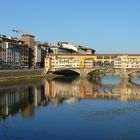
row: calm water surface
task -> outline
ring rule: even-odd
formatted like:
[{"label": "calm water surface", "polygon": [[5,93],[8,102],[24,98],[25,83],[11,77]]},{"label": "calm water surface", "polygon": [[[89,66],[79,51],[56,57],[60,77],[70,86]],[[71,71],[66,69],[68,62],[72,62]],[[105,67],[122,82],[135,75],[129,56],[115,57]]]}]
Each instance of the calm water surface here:
[{"label": "calm water surface", "polygon": [[131,81],[125,79],[121,80],[117,76],[107,75],[109,76],[95,78],[95,76],[89,80],[85,79],[77,78],[73,80],[67,79],[61,80],[59,79],[51,81],[44,80],[35,82],[23,81],[17,83],[7,84],[0,84],[0,140],[46,140],[44,139],[53,140],[112,140],[140,140],[140,93],[139,78],[135,78]]}]

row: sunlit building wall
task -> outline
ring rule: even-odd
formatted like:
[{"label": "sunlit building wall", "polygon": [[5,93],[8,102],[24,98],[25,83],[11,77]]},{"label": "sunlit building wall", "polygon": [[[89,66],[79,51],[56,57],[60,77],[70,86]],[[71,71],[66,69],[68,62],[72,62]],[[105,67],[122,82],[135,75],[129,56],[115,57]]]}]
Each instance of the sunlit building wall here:
[{"label": "sunlit building wall", "polygon": [[118,56],[118,57],[114,59],[114,67],[115,69],[120,68],[121,69],[122,68],[129,69],[133,69],[140,68],[140,56],[136,56],[122,55],[123,56]]}]

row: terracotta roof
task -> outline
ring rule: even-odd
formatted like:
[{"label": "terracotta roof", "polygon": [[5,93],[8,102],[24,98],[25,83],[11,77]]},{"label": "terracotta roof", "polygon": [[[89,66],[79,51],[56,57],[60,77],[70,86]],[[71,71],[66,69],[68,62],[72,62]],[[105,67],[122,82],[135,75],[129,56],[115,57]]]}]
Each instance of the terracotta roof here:
[{"label": "terracotta roof", "polygon": [[25,42],[16,38],[10,37],[12,38],[4,37],[0,37],[0,39],[10,41],[16,42],[20,42],[24,43]]}]

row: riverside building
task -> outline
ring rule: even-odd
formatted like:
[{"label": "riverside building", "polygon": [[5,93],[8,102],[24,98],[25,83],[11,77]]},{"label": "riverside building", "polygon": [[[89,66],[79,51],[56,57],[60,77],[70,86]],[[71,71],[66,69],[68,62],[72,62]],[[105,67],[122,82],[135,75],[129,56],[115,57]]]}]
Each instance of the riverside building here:
[{"label": "riverside building", "polygon": [[70,44],[67,42],[58,42],[57,45],[63,49],[67,49],[72,50],[76,53],[81,54],[94,54],[95,52],[96,51],[90,48],[82,47],[84,46]]},{"label": "riverside building", "polygon": [[44,66],[44,62],[46,54],[48,50],[48,44],[46,43],[37,42],[34,44],[36,44],[33,48],[34,60],[35,64],[35,68],[43,68]]},{"label": "riverside building", "polygon": [[0,35],[0,68],[15,68],[28,67],[29,61],[29,50],[28,45],[23,42],[25,41],[22,41],[16,38],[10,37],[8,37],[4,35]]},{"label": "riverside building", "polygon": [[69,54],[78,53],[76,51],[70,48],[63,48],[62,46],[56,45],[49,45],[49,49],[51,50],[50,53],[55,54]]},{"label": "riverside building", "polygon": [[134,54],[131,55],[131,54],[127,55],[122,55],[116,56],[118,57],[114,59],[114,68],[117,69],[123,69],[121,68],[128,69],[136,69],[140,68],[140,55]]},{"label": "riverside building", "polygon": [[44,66],[44,61],[47,51],[48,47],[48,43],[44,42],[44,43],[37,41],[35,41],[35,36],[30,34],[24,34],[23,33],[22,38],[21,40],[25,42],[27,45],[28,43],[29,49],[29,68],[43,68]]}]

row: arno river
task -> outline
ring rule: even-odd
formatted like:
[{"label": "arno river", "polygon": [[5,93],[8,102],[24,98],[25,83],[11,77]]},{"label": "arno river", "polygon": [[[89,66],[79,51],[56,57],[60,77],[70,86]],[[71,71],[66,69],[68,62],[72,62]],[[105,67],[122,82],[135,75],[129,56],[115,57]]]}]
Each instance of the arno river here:
[{"label": "arno river", "polygon": [[8,84],[2,83],[0,85],[0,140],[69,140],[140,140],[140,78],[134,78],[130,81],[126,79],[121,80],[118,76],[109,75],[102,77],[93,77],[89,79],[84,78],[68,79],[59,79],[51,81],[44,80],[32,81],[27,81],[13,82]]}]

